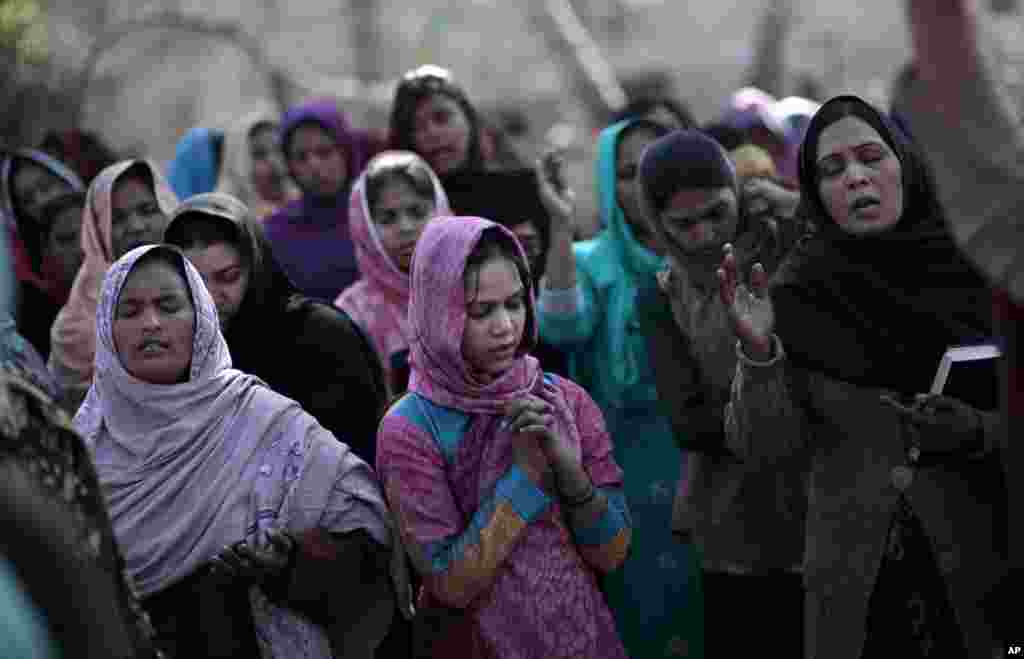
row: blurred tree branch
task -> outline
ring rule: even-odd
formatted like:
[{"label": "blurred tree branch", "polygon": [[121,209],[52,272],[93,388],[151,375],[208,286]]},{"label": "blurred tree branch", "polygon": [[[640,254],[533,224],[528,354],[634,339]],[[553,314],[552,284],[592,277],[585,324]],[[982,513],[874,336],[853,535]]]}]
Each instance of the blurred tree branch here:
[{"label": "blurred tree branch", "polygon": [[778,97],[784,93],[786,73],[786,60],[785,56],[787,41],[794,23],[795,13],[792,0],[769,0],[757,28],[754,58],[748,78],[749,84]]}]

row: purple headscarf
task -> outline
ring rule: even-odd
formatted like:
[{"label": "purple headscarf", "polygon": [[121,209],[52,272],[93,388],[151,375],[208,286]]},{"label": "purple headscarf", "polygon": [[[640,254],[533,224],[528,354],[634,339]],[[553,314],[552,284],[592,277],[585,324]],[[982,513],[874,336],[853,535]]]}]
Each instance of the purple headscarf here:
[{"label": "purple headscarf", "polygon": [[[331,301],[359,277],[354,248],[349,232],[348,213],[349,185],[345,185],[335,198],[323,199],[305,190],[302,199],[291,202],[268,218],[265,223],[265,235],[272,245],[275,256],[293,282],[307,296]],[[315,122],[331,135],[346,154],[349,182],[364,169],[367,159],[367,146],[365,138],[355,133],[334,99],[316,99],[289,109],[283,117],[281,128],[282,147],[286,155],[296,128],[304,123]]]},{"label": "purple headscarf", "polygon": [[[196,269],[173,248],[153,245],[136,248],[114,263],[104,279],[97,317],[95,376],[90,392],[73,422],[90,449],[106,499],[117,538],[126,558],[127,571],[143,596],[153,594],[192,574],[232,542],[257,539],[270,529],[284,529],[297,535],[315,527],[342,534],[362,527],[382,544],[390,544],[388,513],[371,469],[294,402],[269,390],[259,379],[232,369],[227,345],[220,331],[215,305]],[[113,326],[117,300],[133,268],[144,255],[155,249],[170,251],[182,261],[196,316],[189,381],[172,385],[149,384],[130,375],[121,364],[114,342]],[[261,641],[269,643],[274,657],[330,657],[330,649],[322,630],[252,592],[253,612]]]}]

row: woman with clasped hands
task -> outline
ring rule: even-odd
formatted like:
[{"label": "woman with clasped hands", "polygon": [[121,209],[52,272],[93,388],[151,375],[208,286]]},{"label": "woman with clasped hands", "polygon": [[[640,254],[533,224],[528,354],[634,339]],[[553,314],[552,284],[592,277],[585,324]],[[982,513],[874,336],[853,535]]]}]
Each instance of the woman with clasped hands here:
[{"label": "woman with clasped hands", "polygon": [[977,604],[1005,571],[1005,539],[997,532],[998,506],[1005,501],[992,430],[993,416],[950,398],[923,395],[947,346],[978,342],[992,333],[984,282],[960,256],[945,228],[924,164],[901,132],[882,114],[857,97],[841,96],[826,103],[813,119],[799,157],[802,202],[820,230],[797,247],[772,282],[770,297],[764,268],[754,265],[747,285],[742,284],[731,246],[727,246],[719,278],[738,341],[738,364],[726,417],[727,442],[737,455],[772,469],[773,459],[799,450],[809,453],[810,479],[805,551],[807,657],[990,657],[998,642]]}]

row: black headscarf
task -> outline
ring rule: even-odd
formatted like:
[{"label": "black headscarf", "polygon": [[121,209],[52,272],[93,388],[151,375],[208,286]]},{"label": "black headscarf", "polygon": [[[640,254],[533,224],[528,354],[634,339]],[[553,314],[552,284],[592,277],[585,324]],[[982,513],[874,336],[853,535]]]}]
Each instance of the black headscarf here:
[{"label": "black headscarf", "polygon": [[[473,216],[485,218],[509,228],[527,221],[532,222],[540,237],[543,253],[546,257],[550,244],[550,217],[540,197],[535,171],[528,169],[515,170],[466,172],[446,179],[444,186],[453,213],[463,216]],[[537,281],[543,276],[542,272],[531,272]],[[546,259],[541,258],[542,269]]]},{"label": "black headscarf", "polygon": [[185,234],[186,223],[181,219],[197,215],[222,224],[250,269],[248,286],[239,308],[224,335],[231,354],[233,367],[261,378],[271,389],[298,402],[328,430],[347,443],[363,459],[373,465],[376,428],[386,403],[386,389],[380,362],[367,337],[347,314],[334,306],[303,295],[290,280],[277,261],[258,221],[253,218],[244,204],[230,195],[210,193],[193,196],[178,207],[167,225],[164,240],[183,248],[195,242]]},{"label": "black headscarf", "polygon": [[[818,231],[801,241],[777,275],[773,288],[777,332],[792,364],[852,383],[910,394],[927,391],[945,348],[989,340],[993,331],[990,297],[985,281],[962,256],[946,227],[926,162],[899,128],[887,117],[856,96],[839,96],[828,101],[811,120],[798,160],[803,212],[817,224]],[[816,161],[820,135],[828,126],[848,116],[859,118],[875,129],[901,162],[904,210],[896,226],[878,235],[858,236],[846,233],[831,219],[820,196]]]}]

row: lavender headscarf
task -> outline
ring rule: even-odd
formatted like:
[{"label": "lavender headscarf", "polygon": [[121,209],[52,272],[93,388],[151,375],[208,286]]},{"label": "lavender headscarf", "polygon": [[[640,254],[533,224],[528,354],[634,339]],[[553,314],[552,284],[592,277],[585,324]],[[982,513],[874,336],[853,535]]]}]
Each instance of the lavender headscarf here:
[{"label": "lavender headscarf", "polygon": [[[294,402],[269,390],[259,379],[232,369],[227,345],[220,332],[215,305],[198,272],[173,247],[149,245],[131,251],[112,265],[104,280],[97,316],[95,376],[89,395],[73,421],[92,454],[130,577],[143,595],[151,595],[195,572],[230,543],[259,537],[269,529],[284,529],[296,534],[317,527],[339,534],[365,528],[380,544],[391,545],[387,510],[371,469]],[[138,260],[153,249],[169,250],[182,259],[196,315],[189,381],[173,385],[151,385],[130,375],[120,362],[113,340],[113,322],[119,294]],[[330,646],[322,630],[295,614],[270,604],[256,587],[251,592],[254,618],[266,657],[331,657]]]}]

